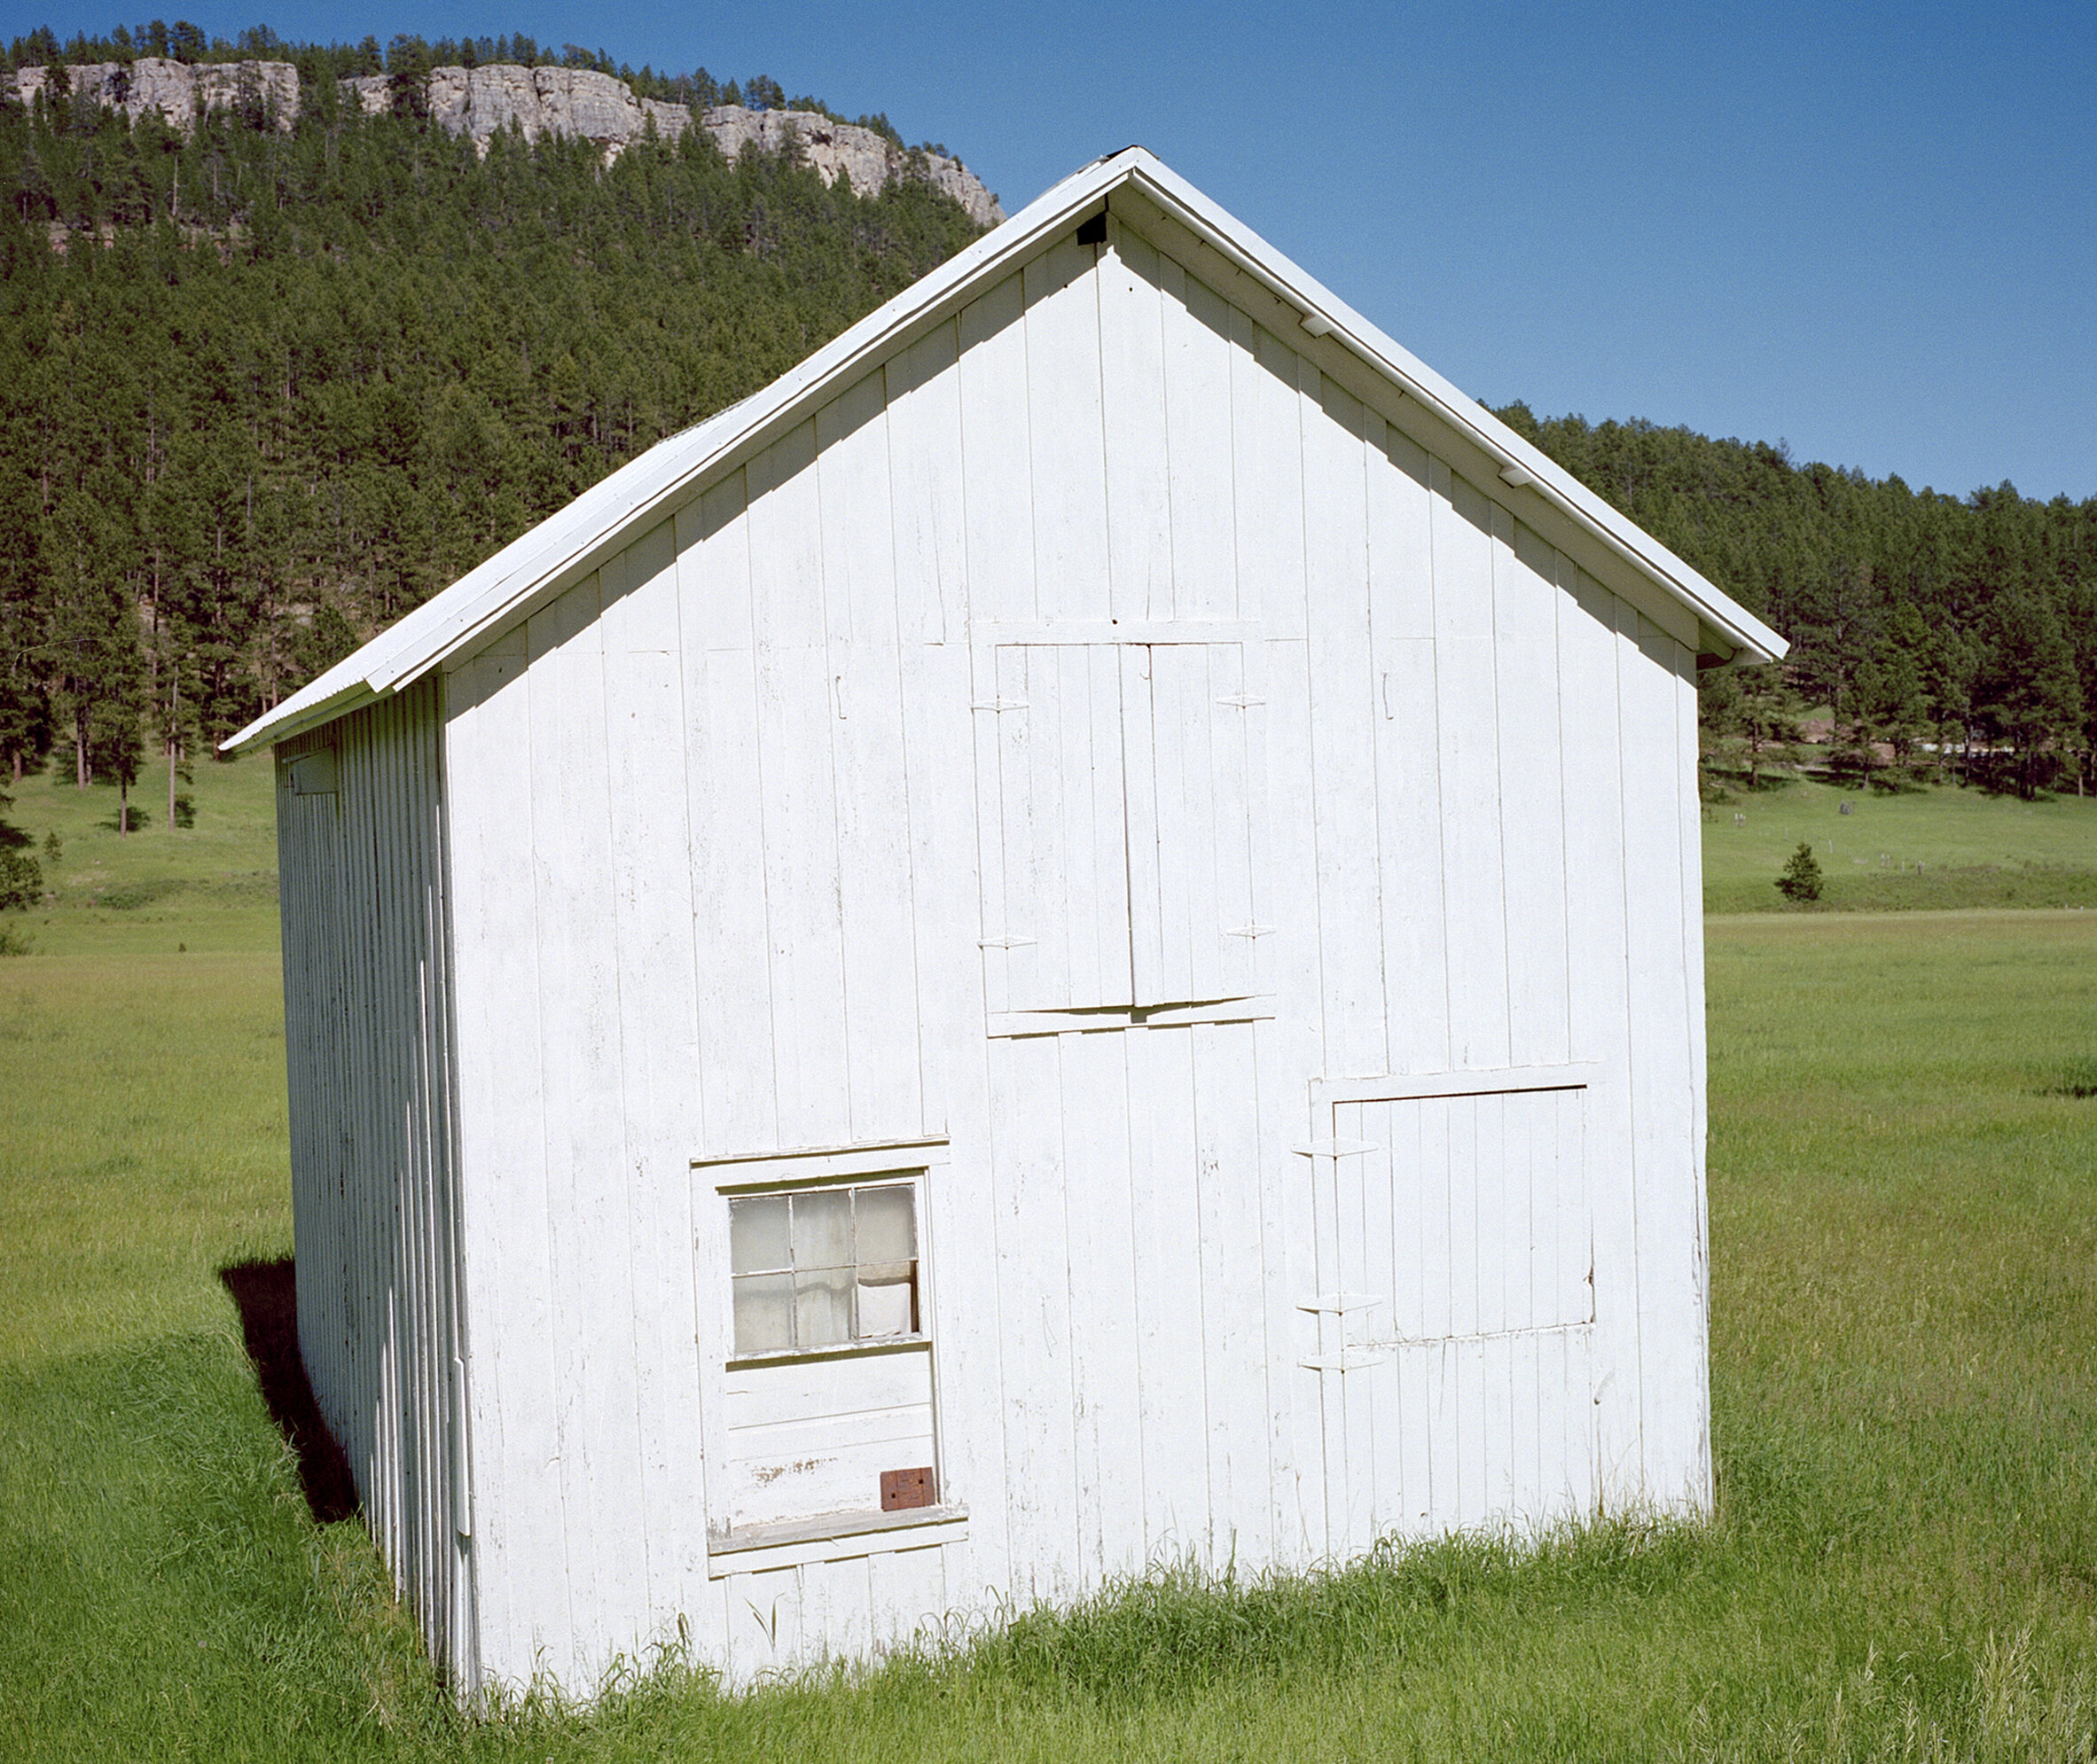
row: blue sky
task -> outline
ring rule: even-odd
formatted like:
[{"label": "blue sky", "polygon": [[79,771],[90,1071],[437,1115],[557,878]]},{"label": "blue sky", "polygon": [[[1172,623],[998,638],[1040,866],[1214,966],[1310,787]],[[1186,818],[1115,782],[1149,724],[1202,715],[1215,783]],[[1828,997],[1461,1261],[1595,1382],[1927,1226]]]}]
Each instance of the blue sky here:
[{"label": "blue sky", "polygon": [[[608,0],[585,6],[490,0],[296,1],[272,10],[192,0],[184,16],[226,35],[260,20],[291,39],[526,32],[550,44],[578,40],[628,62],[739,78],[763,71],[849,113],[883,109],[908,138],[944,141],[1014,208],[1081,163],[1140,141],[1467,391],[1497,404],[1520,396],[1541,414],[1638,417],[1744,439],[1788,440],[1794,453],[1960,494],[2008,479],[2028,496],[2097,496],[2097,15],[2088,4],[1995,6],[1388,4],[965,6],[928,0],[887,8],[779,1],[713,14]],[[108,29],[118,12],[0,0],[0,31]]]}]

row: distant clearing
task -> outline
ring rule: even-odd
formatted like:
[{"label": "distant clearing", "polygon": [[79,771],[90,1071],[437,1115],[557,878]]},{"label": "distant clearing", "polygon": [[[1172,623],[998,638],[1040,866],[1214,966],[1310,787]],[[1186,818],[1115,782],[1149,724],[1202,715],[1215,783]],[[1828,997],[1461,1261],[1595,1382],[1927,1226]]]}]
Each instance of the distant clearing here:
[{"label": "distant clearing", "polygon": [[1773,886],[1780,870],[1800,840],[1810,842],[1827,881],[1818,911],[1942,910],[1963,908],[2097,908],[2097,798],[2044,797],[2034,802],[1948,785],[1891,795],[1796,780],[1704,808],[1704,905],[1711,912],[1795,911]]}]

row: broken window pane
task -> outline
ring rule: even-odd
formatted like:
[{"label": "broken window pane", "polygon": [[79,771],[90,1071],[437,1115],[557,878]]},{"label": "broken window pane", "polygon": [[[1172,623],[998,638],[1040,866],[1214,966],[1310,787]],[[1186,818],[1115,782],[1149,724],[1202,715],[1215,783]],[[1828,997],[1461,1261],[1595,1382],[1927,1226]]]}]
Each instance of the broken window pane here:
[{"label": "broken window pane", "polygon": [[732,1199],[730,1204],[732,1272],[739,1275],[789,1268],[787,1202],[785,1196],[772,1195]]},{"label": "broken window pane", "polygon": [[916,1328],[916,1285],[914,1263],[862,1265],[858,1271],[857,1311],[857,1335],[862,1339],[912,1333]]},{"label": "broken window pane", "polygon": [[793,1277],[786,1273],[737,1276],[732,1280],[734,1323],[734,1350],[739,1356],[786,1351],[794,1347],[793,1332],[794,1306]]}]

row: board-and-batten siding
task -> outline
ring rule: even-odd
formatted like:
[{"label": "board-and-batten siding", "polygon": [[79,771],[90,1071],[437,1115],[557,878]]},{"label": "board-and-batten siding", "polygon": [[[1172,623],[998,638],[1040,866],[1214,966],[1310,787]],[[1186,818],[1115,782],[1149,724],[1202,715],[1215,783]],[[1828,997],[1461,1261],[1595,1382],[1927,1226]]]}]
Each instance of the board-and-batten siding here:
[{"label": "board-and-batten siding", "polygon": [[474,1676],[466,1441],[458,1409],[466,1347],[458,1327],[450,1021],[438,681],[278,746],[278,825],[300,1343],[319,1408],[347,1454],[367,1522],[436,1659],[467,1682]]},{"label": "board-and-batten siding", "polygon": [[[449,677],[464,1162],[474,1382],[482,1659],[499,1677],[581,1681],[687,1618],[695,1648],[740,1679],[820,1651],[857,1652],[986,1595],[1064,1595],[1165,1557],[1301,1566],[1383,1529],[1546,1519],[1604,1503],[1704,1501],[1700,1082],[1686,1017],[1698,1005],[1691,650],[1600,585],[1435,453],[1428,418],[1397,397],[1367,406],[1241,289],[1219,293],[1116,219],[1104,251],[1063,242],[928,332]],[[943,1497],[968,1509],[966,1538],[930,1548],[843,1541],[833,1557],[708,1579],[707,1532],[727,1523],[706,1463],[728,1438],[726,1209],[692,1160],[929,1136],[952,1143],[923,1189]],[[1506,1401],[1439,1432],[1423,1343],[1369,1371],[1322,1364],[1318,1214],[1314,1079],[1558,1066],[1586,1062],[1580,1137],[1594,1319],[1495,1361]],[[1154,892],[1156,1000],[1110,996],[1147,958],[1101,935],[1097,890],[1045,956],[999,910],[1036,910],[1044,851],[1075,876],[1113,816],[1059,806],[1051,839],[1012,784],[1016,716],[1128,766],[1131,662],[1110,620],[1169,644],[1173,623],[1243,662],[1174,739],[1208,838],[1239,816],[1249,866],[1241,889],[1143,869],[1145,827],[1122,800],[1128,872]],[[1212,1021],[1036,1035],[994,1015],[1225,995],[1256,1003]],[[1228,909],[1243,943],[1167,959],[1167,928]],[[1379,1435],[1374,1379],[1401,1380],[1398,1439]],[[1247,757],[1240,785],[1214,759],[1226,710]],[[1552,1416],[1513,1472],[1514,1412]],[[1414,1504],[1409,1455],[1450,1488]]]}]

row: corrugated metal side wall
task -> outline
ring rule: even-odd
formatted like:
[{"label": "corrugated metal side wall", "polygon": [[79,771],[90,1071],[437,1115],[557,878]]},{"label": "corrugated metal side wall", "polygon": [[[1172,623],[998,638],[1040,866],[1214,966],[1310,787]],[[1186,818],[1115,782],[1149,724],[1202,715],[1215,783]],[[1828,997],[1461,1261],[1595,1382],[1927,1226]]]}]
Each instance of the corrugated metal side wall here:
[{"label": "corrugated metal side wall", "polygon": [[466,1346],[458,1305],[457,1166],[438,680],[277,747],[279,855],[300,1344],[320,1409],[348,1456],[368,1526],[434,1658],[462,1688],[478,1682],[471,1584],[469,1470],[463,1406]]}]

